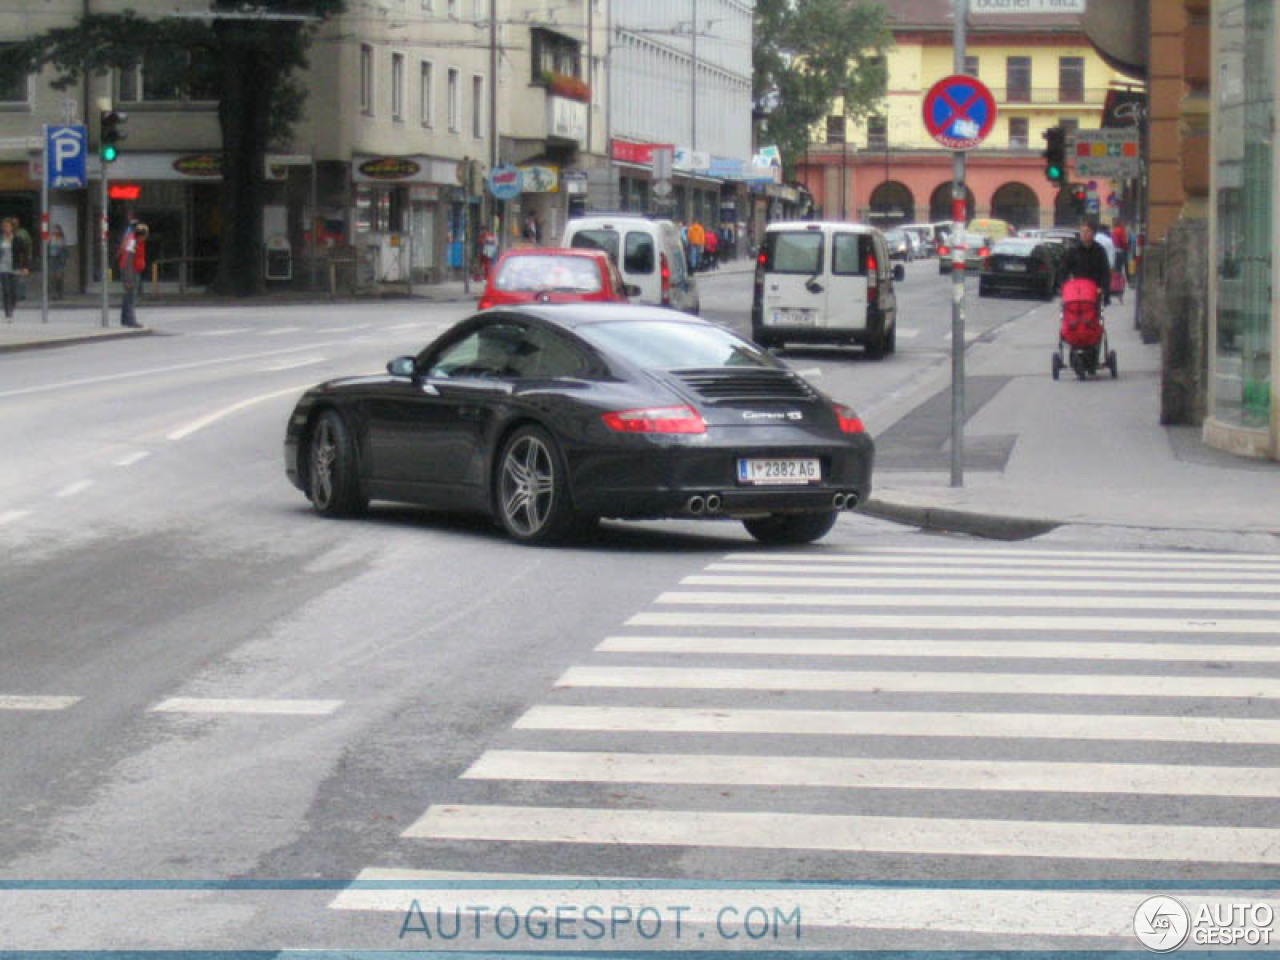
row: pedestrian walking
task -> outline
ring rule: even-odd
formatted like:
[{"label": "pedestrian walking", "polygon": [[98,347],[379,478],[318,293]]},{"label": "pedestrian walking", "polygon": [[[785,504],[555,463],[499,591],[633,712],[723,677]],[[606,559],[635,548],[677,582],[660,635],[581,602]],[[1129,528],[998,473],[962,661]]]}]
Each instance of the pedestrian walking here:
[{"label": "pedestrian walking", "polygon": [[47,253],[50,275],[50,296],[54,299],[62,299],[65,294],[64,281],[64,275],[68,258],[68,249],[66,239],[61,225],[54,225],[48,243]]},{"label": "pedestrian walking", "polygon": [[0,298],[6,319],[12,321],[19,296],[19,285],[29,272],[30,254],[30,246],[16,231],[16,221],[12,217],[0,220]]},{"label": "pedestrian walking", "polygon": [[718,258],[719,240],[715,229],[705,229],[704,243],[705,269],[710,270],[718,269]]},{"label": "pedestrian walking", "polygon": [[688,226],[688,241],[690,249],[690,263],[691,271],[696,272],[702,268],[703,262],[703,253],[705,242],[705,230],[699,221],[695,220]]},{"label": "pedestrian walking", "polygon": [[1104,304],[1110,305],[1110,289],[1111,259],[1101,243],[1097,241],[1098,225],[1094,220],[1086,219],[1081,223],[1080,230],[1081,243],[1072,250],[1065,262],[1065,276],[1069,278],[1080,278],[1092,280],[1098,288],[1098,294]]},{"label": "pedestrian walking", "polygon": [[540,243],[541,237],[540,227],[537,219],[533,211],[529,211],[525,216],[522,229],[522,239],[526,240],[536,245]]},{"label": "pedestrian walking", "polygon": [[137,328],[142,326],[136,319],[135,305],[139,286],[144,276],[146,264],[146,242],[150,231],[146,223],[132,222],[120,244],[117,261],[124,290],[121,312],[121,323],[123,327]]}]

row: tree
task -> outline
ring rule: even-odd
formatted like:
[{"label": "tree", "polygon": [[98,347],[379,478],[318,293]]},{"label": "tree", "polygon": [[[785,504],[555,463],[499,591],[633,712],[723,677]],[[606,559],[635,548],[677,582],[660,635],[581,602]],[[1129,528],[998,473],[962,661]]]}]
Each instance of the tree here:
[{"label": "tree", "polygon": [[262,289],[262,212],[265,157],[270,144],[283,142],[300,114],[305,95],[292,75],[307,65],[307,52],[319,24],[344,10],[344,0],[261,0],[249,10],[231,0],[215,0],[207,20],[172,17],[146,18],[131,10],[116,14],[86,14],[72,26],[55,28],[0,48],[0,69],[35,73],[48,66],[55,69],[54,87],[65,88],[86,74],[128,69],[140,63],[157,65],[156,73],[170,76],[182,91],[198,91],[217,100],[223,152],[222,220],[224,227],[214,291],[225,294],[247,296]]},{"label": "tree", "polygon": [[883,57],[894,44],[885,22],[883,6],[843,0],[757,0],[754,21],[753,52],[753,102],[759,123],[761,142],[777,145],[782,153],[785,172],[791,169],[806,147],[812,127],[829,114],[836,99],[843,96],[843,115],[854,120],[875,113],[885,93],[887,75]]}]

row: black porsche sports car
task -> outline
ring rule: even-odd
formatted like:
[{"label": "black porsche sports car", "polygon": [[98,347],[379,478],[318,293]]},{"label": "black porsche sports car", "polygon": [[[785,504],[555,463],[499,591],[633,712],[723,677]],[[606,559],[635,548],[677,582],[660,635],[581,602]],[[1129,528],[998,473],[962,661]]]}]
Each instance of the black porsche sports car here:
[{"label": "black porsche sports car", "polygon": [[602,518],[732,517],[764,543],[801,543],[816,540],[833,528],[839,509],[852,508],[869,496],[874,445],[854,411],[830,399],[756,345],[714,324],[661,308],[618,304],[565,304],[493,309],[460,322],[417,355],[392,359],[385,374],[332,380],[306,391],[289,418],[284,446],[286,472],[322,515],[353,515],[377,499],[488,513],[516,540],[554,542]]}]

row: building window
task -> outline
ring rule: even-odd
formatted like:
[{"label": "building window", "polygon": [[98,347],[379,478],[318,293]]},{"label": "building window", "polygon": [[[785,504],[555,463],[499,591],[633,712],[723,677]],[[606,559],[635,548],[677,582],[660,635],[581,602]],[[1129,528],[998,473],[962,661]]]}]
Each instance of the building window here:
[{"label": "building window", "polygon": [[1059,102],[1084,102],[1084,57],[1060,57],[1059,62]]},{"label": "building window", "polygon": [[394,121],[403,121],[404,88],[404,55],[400,53],[393,53],[391,61],[391,116]]},{"label": "building window", "polygon": [[17,69],[7,69],[0,71],[0,104],[9,105],[27,105],[30,101],[30,82],[29,75],[24,71]]},{"label": "building window", "polygon": [[555,73],[581,79],[580,43],[570,37],[540,28],[534,28],[531,32],[531,80],[535,83],[543,83],[547,73]]},{"label": "building window", "polygon": [[197,48],[193,51],[150,53],[138,65],[120,70],[117,75],[117,99],[124,103],[150,102],[154,103],[213,102],[218,99],[218,81],[215,64],[211,56]]},{"label": "building window", "polygon": [[846,117],[843,115],[829,115],[826,119],[826,142],[842,144],[846,142]]},{"label": "building window", "polygon": [[979,78],[979,60],[978,56],[968,55],[964,59],[964,73],[969,76],[975,78]]},{"label": "building window", "polygon": [[1018,56],[1007,58],[1006,71],[1006,101],[1011,102],[1031,102],[1031,58]]},{"label": "building window", "polygon": [[868,140],[867,145],[869,149],[887,149],[888,138],[887,133],[887,119],[882,116],[873,116],[868,118],[867,125]]},{"label": "building window", "polygon": [[421,8],[423,12],[430,14],[434,14],[435,10],[435,0],[421,0]]},{"label": "building window", "polygon": [[457,0],[447,0],[447,10],[449,18],[456,19],[458,12],[458,5]]},{"label": "building window", "polygon": [[434,65],[427,60],[420,63],[420,117],[422,125],[427,128],[434,127]]},{"label": "building window", "polygon": [[1057,124],[1063,129],[1066,139],[1070,140],[1079,128],[1079,118],[1071,117],[1073,118],[1059,118]]},{"label": "building window", "polygon": [[1028,149],[1028,118],[1009,118],[1009,149]]},{"label": "building window", "polygon": [[458,69],[450,67],[447,74],[448,118],[448,127],[451,132],[459,132],[461,128],[461,104],[460,73]]},{"label": "building window", "polygon": [[477,139],[483,139],[485,135],[484,130],[485,108],[485,82],[483,76],[473,75],[472,82],[472,138]]},{"label": "building window", "polygon": [[374,80],[373,59],[373,50],[370,45],[362,44],[360,48],[360,110],[367,115],[373,115],[373,86]]}]

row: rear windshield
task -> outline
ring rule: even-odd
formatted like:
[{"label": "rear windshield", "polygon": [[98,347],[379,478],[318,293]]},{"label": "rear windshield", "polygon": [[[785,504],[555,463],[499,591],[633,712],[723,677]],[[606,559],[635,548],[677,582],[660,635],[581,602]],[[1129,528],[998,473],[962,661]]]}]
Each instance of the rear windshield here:
[{"label": "rear windshield", "polygon": [[774,367],[780,365],[773,358],[752,344],[717,326],[685,322],[656,321],[627,321],[586,324],[574,330],[581,338],[604,353],[621,355],[645,369],[662,370],[731,366]]},{"label": "rear windshield", "polygon": [[[652,235],[641,231],[627,231],[622,242],[618,230],[601,228],[580,230],[574,233],[570,244],[573,248],[602,250],[628,274],[648,275],[654,272],[656,260]],[[619,260],[620,244],[624,249],[624,258]]]},{"label": "rear windshield", "polygon": [[801,230],[797,231],[773,231],[766,234],[764,248],[766,257],[765,268],[767,272],[811,276],[822,272],[824,234],[820,231]]},{"label": "rear windshield", "polygon": [[502,291],[529,291],[556,290],[589,293],[599,292],[602,287],[600,269],[596,262],[583,256],[523,255],[508,258],[500,264],[494,283],[496,289]]}]

